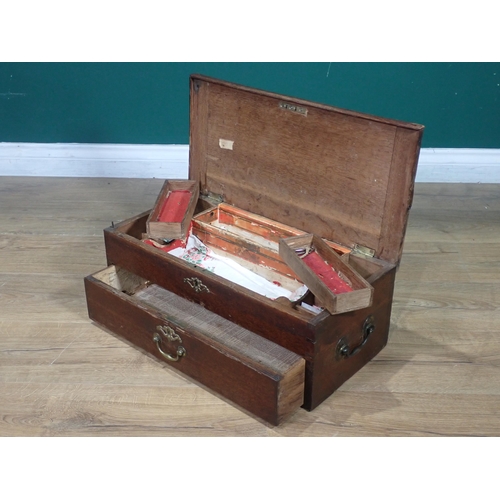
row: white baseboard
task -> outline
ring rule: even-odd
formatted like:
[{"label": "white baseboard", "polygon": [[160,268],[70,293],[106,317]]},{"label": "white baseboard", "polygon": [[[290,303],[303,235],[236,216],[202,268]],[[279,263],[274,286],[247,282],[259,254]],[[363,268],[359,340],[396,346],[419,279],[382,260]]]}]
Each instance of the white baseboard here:
[{"label": "white baseboard", "polygon": [[500,149],[458,148],[421,148],[416,180],[418,182],[445,182],[468,183],[500,183]]},{"label": "white baseboard", "polygon": [[[188,145],[74,144],[1,143],[0,143],[0,176],[43,176],[76,177],[170,178],[188,178]],[[500,149],[465,149],[425,148],[421,150],[416,182],[500,183]]]},{"label": "white baseboard", "polygon": [[46,176],[69,177],[104,177],[137,178],[188,178],[188,145],[182,145],[83,144],[62,143],[48,144],[26,143],[0,143],[0,176]]}]

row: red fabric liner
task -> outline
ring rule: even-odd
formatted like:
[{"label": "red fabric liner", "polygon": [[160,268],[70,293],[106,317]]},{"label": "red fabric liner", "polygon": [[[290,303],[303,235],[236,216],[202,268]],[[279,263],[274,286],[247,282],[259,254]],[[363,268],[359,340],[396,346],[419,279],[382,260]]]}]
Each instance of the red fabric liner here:
[{"label": "red fabric liner", "polygon": [[183,219],[191,198],[191,192],[187,190],[176,190],[169,193],[160,211],[157,221],[159,222],[180,223]]},{"label": "red fabric liner", "polygon": [[302,259],[306,264],[334,294],[344,293],[354,291],[344,280],[342,280],[339,276],[332,268],[333,267],[329,265],[315,252],[313,252]]}]

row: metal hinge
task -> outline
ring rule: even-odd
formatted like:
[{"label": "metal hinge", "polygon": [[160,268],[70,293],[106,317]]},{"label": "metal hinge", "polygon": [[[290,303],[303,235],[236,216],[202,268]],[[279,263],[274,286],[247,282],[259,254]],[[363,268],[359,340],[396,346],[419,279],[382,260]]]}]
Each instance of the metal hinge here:
[{"label": "metal hinge", "polygon": [[222,195],[210,192],[207,192],[203,194],[203,198],[204,198],[214,205],[217,205],[224,202],[224,199]]},{"label": "metal hinge", "polygon": [[374,257],[375,253],[375,250],[363,246],[358,244],[355,244],[352,253],[354,255],[360,255],[368,257]]}]

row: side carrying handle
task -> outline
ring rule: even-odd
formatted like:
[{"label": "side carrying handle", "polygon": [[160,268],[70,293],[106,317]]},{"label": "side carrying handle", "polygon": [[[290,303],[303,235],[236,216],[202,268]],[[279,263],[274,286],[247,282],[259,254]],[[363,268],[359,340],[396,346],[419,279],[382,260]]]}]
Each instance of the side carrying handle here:
[{"label": "side carrying handle", "polygon": [[355,355],[359,352],[366,343],[368,339],[375,329],[375,324],[374,317],[370,315],[366,318],[362,328],[362,340],[360,344],[356,347],[351,349],[348,344],[346,339],[342,338],[338,341],[336,350],[338,358],[346,359]]},{"label": "side carrying handle", "polygon": [[176,362],[181,358],[187,355],[185,348],[182,346],[178,346],[176,352],[176,356],[173,356],[165,352],[161,347],[162,337],[160,334],[161,332],[167,340],[172,342],[175,341],[182,343],[182,339],[180,337],[171,327],[165,326],[158,326],[157,329],[159,333],[155,332],[153,336],[153,340],[156,344],[159,351],[163,357],[169,361]]}]

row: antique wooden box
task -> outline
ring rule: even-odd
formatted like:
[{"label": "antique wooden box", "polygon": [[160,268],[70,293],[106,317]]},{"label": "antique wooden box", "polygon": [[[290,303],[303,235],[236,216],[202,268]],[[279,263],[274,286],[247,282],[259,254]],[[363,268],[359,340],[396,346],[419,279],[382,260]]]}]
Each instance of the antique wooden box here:
[{"label": "antique wooden box", "polygon": [[301,280],[279,254],[279,240],[313,233],[335,251],[343,263],[360,276],[371,294],[369,306],[339,313],[329,311],[311,291],[293,298],[269,298],[182,257],[144,242],[149,211],[104,230],[108,268],[85,279],[89,318],[256,416],[276,426],[300,406],[312,411],[387,345],[396,271],[401,257],[423,129],[420,125],[381,118],[252,89],[196,75],[190,79],[190,141],[189,180],[196,181],[200,195],[190,228],[218,253],[229,254],[260,273],[278,273],[276,280]]}]

